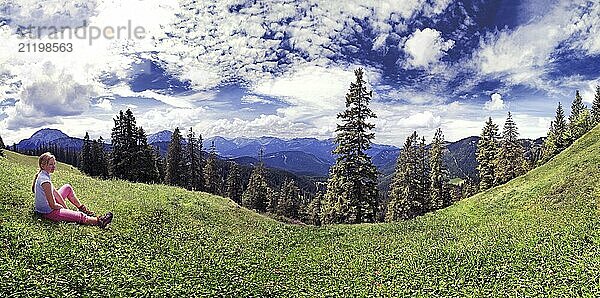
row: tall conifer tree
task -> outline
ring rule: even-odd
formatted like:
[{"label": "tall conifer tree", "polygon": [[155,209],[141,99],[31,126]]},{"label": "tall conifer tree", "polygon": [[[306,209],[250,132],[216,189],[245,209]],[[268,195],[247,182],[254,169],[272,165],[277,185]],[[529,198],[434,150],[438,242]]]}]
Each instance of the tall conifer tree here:
[{"label": "tall conifer tree", "polygon": [[417,160],[418,166],[417,171],[415,174],[415,179],[417,179],[419,187],[418,188],[417,199],[421,204],[422,208],[421,212],[427,212],[429,205],[429,190],[431,182],[430,178],[430,174],[429,161],[428,151],[426,147],[425,137],[422,137],[419,143],[417,150]]},{"label": "tall conifer tree", "polygon": [[600,123],[600,85],[597,85],[594,100],[592,106],[592,110],[591,114],[592,120],[592,128]]},{"label": "tall conifer tree", "polygon": [[158,170],[158,183],[165,183],[166,167],[166,163],[165,158],[164,158],[160,155],[160,151],[158,147],[154,147],[153,150],[153,154],[157,170]]},{"label": "tall conifer tree", "polygon": [[272,214],[279,214],[278,212],[279,208],[278,206],[280,202],[281,198],[281,193],[270,187],[268,187],[267,190],[267,200],[266,198],[267,204],[267,212],[271,213]]},{"label": "tall conifer tree", "polygon": [[482,132],[481,137],[477,145],[476,158],[478,162],[478,168],[480,182],[479,187],[481,190],[485,190],[495,186],[496,169],[498,149],[498,126],[494,124],[490,116],[487,122],[486,122]]},{"label": "tall conifer tree", "polygon": [[449,182],[448,171],[443,161],[444,141],[444,136],[441,129],[439,127],[436,131],[429,151],[430,155],[430,182],[431,180],[430,189],[429,210],[437,210],[451,204],[450,200],[448,184]]},{"label": "tall conifer tree", "polygon": [[262,147],[261,152],[259,156],[259,161],[258,165],[254,169],[250,177],[248,185],[242,196],[242,202],[245,207],[261,212],[265,212],[267,210],[268,200],[268,190],[269,188],[266,179],[266,172],[262,160]]},{"label": "tall conifer tree", "polygon": [[385,220],[389,222],[413,218],[423,213],[425,206],[423,200],[420,196],[421,181],[417,177],[422,174],[419,172],[421,168],[419,157],[419,152],[418,135],[414,131],[406,140],[398,158],[394,175],[390,188],[389,200]]},{"label": "tall conifer tree", "polygon": [[187,171],[187,189],[192,190],[204,190],[204,178],[202,156],[202,136],[200,135],[197,137],[191,126],[187,136],[188,141],[186,145]]},{"label": "tall conifer tree", "polygon": [[0,156],[4,156],[4,154],[3,150],[5,149],[5,145],[3,141],[1,135],[0,138]]},{"label": "tall conifer tree", "polygon": [[298,218],[298,213],[300,198],[300,190],[294,181],[290,179],[284,182],[280,195],[280,199],[278,203],[277,209],[277,213],[283,216],[290,218]]},{"label": "tall conifer tree", "polygon": [[581,96],[580,95],[579,90],[576,91],[575,99],[572,103],[571,108],[571,113],[569,117],[569,144],[573,142],[587,132],[589,124],[589,116],[586,112],[587,108],[584,104]]},{"label": "tall conifer tree", "polygon": [[92,142],[91,150],[93,159],[94,169],[94,176],[96,176],[104,178],[108,178],[109,176],[108,166],[108,162],[106,154],[104,150],[104,141],[102,137],[99,137],[99,139]]},{"label": "tall conifer tree", "polygon": [[547,137],[544,142],[541,163],[545,163],[568,146],[568,129],[563,110],[561,103],[559,102],[556,110],[555,119],[551,122]]},{"label": "tall conifer tree", "polygon": [[113,177],[132,181],[137,181],[137,171],[132,171],[139,162],[137,160],[139,156],[136,156],[138,149],[138,132],[134,115],[129,108],[124,114],[121,110],[115,120],[114,118],[115,125],[112,131],[111,136],[113,148],[111,155],[110,162],[111,171]]},{"label": "tall conifer tree", "polygon": [[320,226],[321,224],[321,202],[324,195],[322,192],[318,192],[310,202],[307,207],[307,216],[305,220],[308,223],[316,226]]},{"label": "tall conifer tree", "polygon": [[210,149],[208,158],[204,170],[205,188],[206,192],[214,194],[220,194],[220,187],[222,183],[220,180],[220,176],[218,172],[217,158],[215,145],[213,140]]},{"label": "tall conifer tree", "polygon": [[185,165],[183,157],[183,153],[182,144],[183,139],[178,127],[177,126],[172,135],[170,143],[168,147],[167,155],[166,160],[165,183],[171,185],[185,187],[187,184],[184,173]]},{"label": "tall conifer tree", "polygon": [[346,95],[346,110],[337,116],[343,122],[336,127],[337,135],[335,139],[337,146],[333,153],[337,155],[336,162],[331,169],[323,207],[323,223],[357,223],[374,221],[377,208],[378,191],[377,186],[377,169],[373,164],[370,157],[365,153],[371,146],[375,134],[370,132],[375,125],[366,121],[377,116],[367,107],[372,97],[372,91],[367,91],[362,68],[355,71],[356,81],[351,83],[349,91]]},{"label": "tall conifer tree", "polygon": [[496,177],[495,184],[498,185],[506,183],[512,179],[526,173],[526,162],[524,158],[524,149],[518,141],[518,129],[516,124],[513,120],[510,111],[508,115],[504,125],[500,146],[498,153],[496,169],[495,173]]},{"label": "tall conifer tree", "polygon": [[92,172],[93,168],[92,160],[93,161],[94,160],[92,156],[92,143],[89,136],[89,135],[87,131],[84,137],[82,149],[80,153],[79,162],[79,167],[83,173],[88,174],[86,175],[94,176]]},{"label": "tall conifer tree", "polygon": [[227,196],[236,203],[241,204],[242,202],[243,187],[243,183],[241,177],[240,169],[238,164],[234,162],[230,162],[229,172],[227,179]]},{"label": "tall conifer tree", "polygon": [[135,127],[134,133],[135,137],[135,144],[133,152],[134,168],[133,168],[131,180],[146,183],[156,183],[160,182],[159,176],[159,172],[157,168],[152,146],[148,145],[146,133],[142,127]]}]

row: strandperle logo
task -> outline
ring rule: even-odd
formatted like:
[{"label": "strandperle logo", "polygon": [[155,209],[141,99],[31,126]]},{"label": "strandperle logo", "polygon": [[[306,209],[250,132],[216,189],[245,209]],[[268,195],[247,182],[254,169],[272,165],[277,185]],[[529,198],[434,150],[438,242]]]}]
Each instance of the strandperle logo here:
[{"label": "strandperle logo", "polygon": [[131,20],[128,20],[126,25],[116,26],[108,26],[100,27],[92,25],[88,25],[87,21],[83,21],[81,26],[76,27],[66,26],[37,26],[33,25],[17,27],[16,32],[20,39],[40,39],[45,36],[50,40],[72,40],[79,39],[88,40],[89,46],[93,45],[93,41],[104,38],[110,40],[127,39],[131,40],[136,39],[146,39],[146,31],[144,27],[140,26],[134,26]]}]

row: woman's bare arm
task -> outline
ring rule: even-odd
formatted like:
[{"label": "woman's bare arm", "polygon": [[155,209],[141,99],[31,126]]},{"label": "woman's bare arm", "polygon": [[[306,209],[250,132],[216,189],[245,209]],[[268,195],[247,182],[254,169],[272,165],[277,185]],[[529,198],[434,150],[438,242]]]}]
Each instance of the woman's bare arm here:
[{"label": "woman's bare arm", "polygon": [[65,207],[57,203],[53,195],[53,190],[50,182],[45,182],[41,184],[46,198],[51,209],[58,209],[65,208]]}]

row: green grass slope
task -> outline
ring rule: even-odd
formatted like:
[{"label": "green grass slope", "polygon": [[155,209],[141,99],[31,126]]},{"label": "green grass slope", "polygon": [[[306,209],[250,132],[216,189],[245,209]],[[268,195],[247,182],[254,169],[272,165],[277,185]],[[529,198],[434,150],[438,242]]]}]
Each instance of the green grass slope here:
[{"label": "green grass slope", "polygon": [[227,199],[172,187],[94,180],[61,163],[53,177],[54,185],[70,183],[84,202],[96,212],[114,211],[116,217],[108,230],[73,224],[53,223],[32,216],[33,197],[29,187],[36,168],[36,159],[7,152],[7,158],[0,159],[0,296],[203,296],[484,296],[600,296],[600,225],[598,209],[600,200],[600,127],[597,127],[564,152],[543,166],[507,184],[462,201],[446,209],[409,221],[390,224],[337,225],[320,228],[282,224],[237,206]]}]

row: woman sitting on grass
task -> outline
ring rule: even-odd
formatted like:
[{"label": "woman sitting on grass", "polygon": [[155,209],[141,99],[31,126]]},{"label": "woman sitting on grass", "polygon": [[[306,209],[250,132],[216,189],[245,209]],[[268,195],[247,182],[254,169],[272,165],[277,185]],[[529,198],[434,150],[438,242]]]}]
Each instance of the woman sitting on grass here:
[{"label": "woman sitting on grass", "polygon": [[[32,190],[35,195],[35,211],[39,213],[45,218],[54,221],[76,222],[81,224],[94,225],[104,228],[111,222],[113,216],[111,212],[99,217],[94,216],[94,212],[90,210],[78,200],[71,186],[68,184],[63,185],[58,191],[54,188],[50,179],[50,174],[54,172],[56,167],[56,158],[49,152],[42,154],[39,158],[39,170],[34,179],[32,186]],[[76,211],[68,209],[64,199],[65,197],[74,205],[80,210]]]}]

